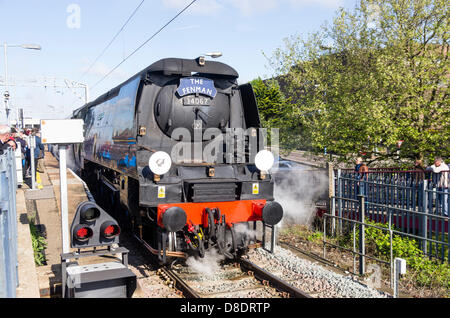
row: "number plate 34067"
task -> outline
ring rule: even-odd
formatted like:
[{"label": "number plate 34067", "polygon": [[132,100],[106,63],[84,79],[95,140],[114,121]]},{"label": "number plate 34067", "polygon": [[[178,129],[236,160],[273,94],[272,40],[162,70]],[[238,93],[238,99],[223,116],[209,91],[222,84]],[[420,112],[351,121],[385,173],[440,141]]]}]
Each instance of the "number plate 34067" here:
[{"label": "number plate 34067", "polygon": [[211,104],[211,99],[204,97],[196,97],[193,96],[189,97],[184,97],[183,100],[183,105],[186,106],[210,106]]}]

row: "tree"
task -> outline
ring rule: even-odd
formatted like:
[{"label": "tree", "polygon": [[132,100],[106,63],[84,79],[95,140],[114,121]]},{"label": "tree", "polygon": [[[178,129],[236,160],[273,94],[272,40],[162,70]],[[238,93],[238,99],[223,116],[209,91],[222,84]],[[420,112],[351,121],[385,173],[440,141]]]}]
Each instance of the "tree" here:
[{"label": "tree", "polygon": [[250,82],[253,88],[257,102],[260,115],[261,123],[264,128],[279,128],[279,139],[282,149],[291,149],[300,145],[305,148],[305,138],[301,138],[301,123],[296,118],[289,115],[293,110],[293,104],[284,95],[278,81],[274,79],[264,80],[258,78]]},{"label": "tree", "polygon": [[[450,157],[450,114],[449,91],[450,66],[448,54],[449,50],[449,7],[446,1],[436,0],[361,0],[356,8],[351,12],[341,8],[330,25],[324,25],[321,30],[311,35],[305,40],[298,35],[285,39],[285,46],[276,50],[271,60],[277,75],[282,78],[284,91],[291,99],[290,113],[284,115],[287,123],[301,123],[302,130],[297,138],[308,137],[313,148],[320,151],[326,146],[328,151],[339,154],[341,160],[347,160],[358,153],[365,155],[369,161],[389,159],[420,159],[437,155]],[[401,140],[400,152],[397,146]]]}]

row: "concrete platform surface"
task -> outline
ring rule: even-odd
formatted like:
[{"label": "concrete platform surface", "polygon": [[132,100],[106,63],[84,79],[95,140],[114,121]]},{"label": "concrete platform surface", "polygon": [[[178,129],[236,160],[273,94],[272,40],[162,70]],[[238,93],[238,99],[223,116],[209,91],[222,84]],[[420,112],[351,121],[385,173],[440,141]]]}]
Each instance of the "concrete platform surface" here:
[{"label": "concrete platform surface", "polygon": [[[35,213],[40,228],[46,238],[47,245],[45,253],[47,264],[43,266],[36,267],[38,285],[38,289],[41,297],[60,297],[61,289],[61,261],[60,257],[62,250],[61,221],[60,208],[60,194],[59,163],[55,157],[49,152],[45,152],[44,164],[45,168],[45,172],[40,174],[42,182],[43,189],[39,190],[28,190],[24,189],[28,209],[28,213]],[[68,211],[69,216],[68,220],[69,228],[73,218],[78,204],[88,199],[84,185],[82,181],[68,169],[67,173],[68,185]],[[82,265],[106,262],[104,257],[91,258],[81,259],[78,263]],[[107,261],[111,261],[110,257]]]},{"label": "concrete platform surface", "polygon": [[27,210],[24,191],[18,188],[16,198],[18,233],[18,275],[19,285],[16,290],[16,298],[40,298],[38,279],[34,258],[34,254],[32,246],[31,234],[27,214]]}]

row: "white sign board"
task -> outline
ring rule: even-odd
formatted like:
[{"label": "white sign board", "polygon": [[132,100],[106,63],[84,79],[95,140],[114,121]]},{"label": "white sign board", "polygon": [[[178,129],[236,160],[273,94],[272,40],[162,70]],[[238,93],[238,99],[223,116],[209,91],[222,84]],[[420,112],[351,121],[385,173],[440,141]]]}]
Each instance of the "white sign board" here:
[{"label": "white sign board", "polygon": [[395,258],[395,261],[398,267],[398,270],[399,274],[404,275],[406,274],[406,260],[401,258]]},{"label": "white sign board", "polygon": [[83,132],[83,127],[84,123],[82,119],[71,119],[69,120],[41,120],[41,140],[43,144],[66,144],[83,143],[84,139]]}]

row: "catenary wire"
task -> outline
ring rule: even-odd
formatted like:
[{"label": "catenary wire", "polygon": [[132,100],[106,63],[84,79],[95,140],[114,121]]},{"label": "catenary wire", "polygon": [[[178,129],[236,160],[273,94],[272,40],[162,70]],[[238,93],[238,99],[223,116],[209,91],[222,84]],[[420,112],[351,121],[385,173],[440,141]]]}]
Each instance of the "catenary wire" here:
[{"label": "catenary wire", "polygon": [[179,16],[197,1],[198,0],[194,0],[181,10],[181,11],[165,24],[157,31],[150,37],[138,47],[130,54],[126,57],[116,66],[101,79],[92,86],[91,89],[95,87],[105,79],[121,65],[138,51],[156,36]]},{"label": "catenary wire", "polygon": [[78,80],[78,81],[82,79],[92,68],[103,55],[112,44],[121,32],[123,31],[126,26],[131,20],[136,13],[145,1],[146,0],[142,0],[119,30],[107,45],[88,68],[81,76]]}]

